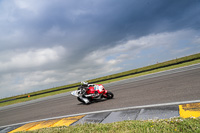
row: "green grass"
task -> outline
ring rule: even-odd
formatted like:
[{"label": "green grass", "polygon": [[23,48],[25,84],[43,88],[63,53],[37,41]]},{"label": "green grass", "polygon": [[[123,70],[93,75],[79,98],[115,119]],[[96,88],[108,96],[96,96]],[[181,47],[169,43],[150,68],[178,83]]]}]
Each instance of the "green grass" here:
[{"label": "green grass", "polygon": [[86,124],[73,126],[65,127],[66,126],[61,127],[45,128],[33,131],[21,132],[18,133],[163,133],[176,133],[180,132],[185,133],[196,133],[200,132],[200,118],[192,119],[194,118],[189,118],[185,119],[181,118],[170,118],[172,119],[158,120],[148,120],[144,121],[134,120],[118,122],[106,124]]},{"label": "green grass", "polygon": [[[153,73],[162,71],[169,70],[175,68],[186,66],[198,63],[200,63],[200,53],[197,54],[188,56],[172,60],[144,67],[123,72],[94,79],[87,81],[90,83],[99,83],[104,84],[113,82],[125,79],[136,77]],[[73,86],[77,86],[81,83],[75,83],[73,84],[68,85],[52,88],[48,89],[34,92],[22,95],[15,96],[1,99],[0,100],[1,101],[12,99],[14,98],[22,98],[17,100],[0,103],[0,107],[12,104],[28,101],[35,99],[62,93],[67,92],[78,89],[73,87],[73,88],[68,89],[60,90],[59,89],[70,87]],[[38,94],[40,95],[34,96],[32,95]],[[50,92],[48,91],[53,91],[56,90],[55,92]],[[46,92],[49,92],[45,94],[41,94]],[[100,83],[100,80],[104,80],[106,81],[101,81]],[[185,61],[184,62],[184,63],[181,62]],[[27,96],[30,95],[30,97]],[[129,76],[124,76],[127,75]],[[25,97],[23,98],[20,97]]]}]

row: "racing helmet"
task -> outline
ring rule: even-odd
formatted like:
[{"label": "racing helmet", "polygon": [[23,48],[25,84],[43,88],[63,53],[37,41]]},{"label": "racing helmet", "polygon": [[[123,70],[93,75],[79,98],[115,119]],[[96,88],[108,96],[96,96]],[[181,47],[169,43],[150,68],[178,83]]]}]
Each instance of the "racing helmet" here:
[{"label": "racing helmet", "polygon": [[83,82],[85,81],[81,82],[81,86],[88,87],[88,82]]}]

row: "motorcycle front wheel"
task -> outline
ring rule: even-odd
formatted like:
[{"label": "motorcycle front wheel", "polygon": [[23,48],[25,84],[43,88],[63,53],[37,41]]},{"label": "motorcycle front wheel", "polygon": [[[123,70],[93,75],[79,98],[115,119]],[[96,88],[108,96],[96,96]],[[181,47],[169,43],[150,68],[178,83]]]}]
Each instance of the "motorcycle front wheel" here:
[{"label": "motorcycle front wheel", "polygon": [[114,96],[115,95],[111,92],[109,90],[106,94],[107,98],[106,96],[107,99],[112,99]]}]

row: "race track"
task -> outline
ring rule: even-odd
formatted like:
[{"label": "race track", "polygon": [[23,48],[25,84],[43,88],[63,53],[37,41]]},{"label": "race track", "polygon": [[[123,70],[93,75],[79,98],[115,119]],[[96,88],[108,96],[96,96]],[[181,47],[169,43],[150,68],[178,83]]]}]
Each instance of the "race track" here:
[{"label": "race track", "polygon": [[114,84],[105,85],[106,89],[107,89],[113,92],[115,96],[114,99],[109,100],[95,103],[88,105],[84,105],[77,101],[76,98],[70,95],[63,95],[59,97],[53,97],[45,100],[34,102],[27,104],[20,105],[7,108],[0,108],[0,126],[35,120],[53,117],[65,115],[75,114],[87,112],[103,110],[121,108],[126,107],[146,105],[153,104],[166,103],[183,101],[198,100],[200,99],[200,68],[196,68],[198,69],[188,70],[183,72],[171,73],[170,72],[166,75],[163,75],[156,77],[149,76],[148,78],[137,80],[139,81],[131,80],[127,83],[123,82],[119,82]]}]

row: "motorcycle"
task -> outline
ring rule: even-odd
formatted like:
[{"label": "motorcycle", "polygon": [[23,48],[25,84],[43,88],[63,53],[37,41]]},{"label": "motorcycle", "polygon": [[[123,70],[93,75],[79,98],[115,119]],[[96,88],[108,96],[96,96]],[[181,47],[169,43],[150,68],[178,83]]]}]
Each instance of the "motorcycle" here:
[{"label": "motorcycle", "polygon": [[97,84],[93,85],[94,84],[90,85],[87,87],[80,86],[78,89],[79,90],[73,91],[72,90],[71,95],[76,96],[78,100],[79,101],[85,104],[88,104],[94,102],[94,101],[104,99],[102,98],[108,99],[112,99],[114,96],[115,95],[111,92],[106,90],[102,84]]}]

